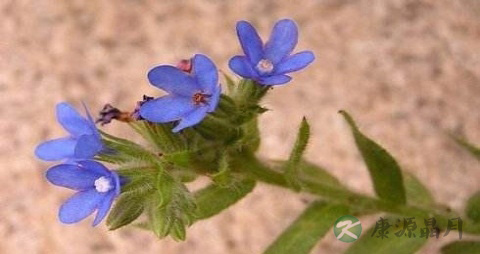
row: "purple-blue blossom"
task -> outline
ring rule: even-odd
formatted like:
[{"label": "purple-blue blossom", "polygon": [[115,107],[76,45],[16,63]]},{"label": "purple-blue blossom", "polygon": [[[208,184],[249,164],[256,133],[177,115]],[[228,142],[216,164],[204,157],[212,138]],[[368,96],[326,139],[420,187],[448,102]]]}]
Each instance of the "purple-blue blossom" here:
[{"label": "purple-blue blossom", "polygon": [[148,78],[151,84],[167,92],[168,95],[148,101],[141,105],[140,112],[141,117],[149,121],[162,123],[180,120],[172,132],[177,132],[183,129],[197,124],[202,121],[207,114],[214,111],[220,98],[221,88],[218,82],[218,74],[217,69],[213,62],[207,57],[201,54],[196,54],[192,60],[192,69],[191,73],[185,72],[173,66],[164,65],[156,67],[149,71]]},{"label": "purple-blue blossom", "polygon": [[60,164],[49,169],[46,173],[46,177],[51,184],[79,191],[62,204],[59,211],[59,218],[62,223],[69,224],[75,223],[80,221],[97,211],[93,226],[98,225],[105,217],[108,213],[115,198],[120,194],[121,182],[117,173],[113,171],[108,170],[105,166],[98,162],[90,160],[79,161],[73,164]]},{"label": "purple-blue blossom", "polygon": [[57,104],[56,109],[57,120],[69,134],[68,136],[61,138],[51,140],[44,142],[37,146],[35,153],[37,157],[45,161],[70,160],[88,159],[92,158],[104,149],[100,134],[95,124],[88,111],[85,107],[87,117],[82,116],[69,104],[64,102]]},{"label": "purple-blue blossom", "polygon": [[243,56],[238,55],[230,59],[229,66],[235,73],[245,78],[253,80],[264,85],[277,85],[284,84],[290,81],[291,77],[285,74],[303,69],[316,59],[311,51],[302,51],[293,55],[291,54],[297,43],[298,39],[298,30],[295,22],[289,19],[284,19],[277,22],[274,26],[269,39],[264,45],[256,30],[251,24],[246,21],[239,21],[236,27],[239,40],[245,55]]}]

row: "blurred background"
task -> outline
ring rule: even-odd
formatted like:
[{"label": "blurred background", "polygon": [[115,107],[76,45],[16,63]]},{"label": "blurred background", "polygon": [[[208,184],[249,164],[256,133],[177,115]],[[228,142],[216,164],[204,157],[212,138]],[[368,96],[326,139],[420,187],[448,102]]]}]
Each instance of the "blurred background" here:
[{"label": "blurred background", "polygon": [[[223,72],[230,73],[227,65],[229,57],[241,52],[235,33],[235,22],[244,19],[253,23],[265,40],[276,20],[287,17],[294,19],[301,29],[298,50],[311,49],[316,55],[316,61],[306,70],[293,74],[294,80],[286,86],[274,88],[263,103],[271,110],[261,118],[262,132],[261,156],[272,159],[285,158],[295,138],[296,129],[304,115],[310,120],[313,134],[306,158],[323,166],[353,189],[368,194],[373,193],[367,171],[355,147],[347,125],[337,111],[346,109],[355,117],[363,131],[381,144],[397,158],[404,170],[411,172],[429,187],[436,198],[456,209],[461,209],[466,199],[480,187],[480,164],[447,136],[447,132],[454,131],[468,136],[472,142],[480,144],[480,0],[384,0],[226,1],[68,0],[0,0],[0,6],[0,180],[0,253],[203,253],[260,253],[304,208],[309,197],[296,194],[272,186],[260,185],[242,201],[216,217],[197,223],[189,228],[186,242],[178,243],[170,239],[158,240],[151,233],[131,228],[109,232],[104,225],[92,229],[90,218],[76,225],[62,225],[57,219],[58,207],[72,192],[51,186],[44,180],[44,173],[50,164],[39,161],[33,155],[34,147],[41,141],[63,135],[63,131],[56,122],[54,108],[56,102],[67,101],[77,106],[84,100],[93,112],[97,112],[106,102],[128,110],[145,94],[159,96],[159,90],[147,85],[146,72],[157,64],[171,64],[200,52],[209,55]],[[331,232],[317,246],[314,253],[339,253],[350,245],[337,241]],[[440,245],[459,238],[452,236],[431,241],[420,253],[437,253]],[[131,135],[126,126],[114,122],[105,130],[121,135]],[[376,216],[364,220],[374,222]]]}]

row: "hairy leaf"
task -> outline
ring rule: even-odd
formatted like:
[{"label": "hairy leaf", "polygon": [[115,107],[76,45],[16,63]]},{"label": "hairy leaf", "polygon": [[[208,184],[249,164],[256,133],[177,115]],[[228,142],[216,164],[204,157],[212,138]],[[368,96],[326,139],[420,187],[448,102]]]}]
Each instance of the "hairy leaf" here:
[{"label": "hairy leaf", "polygon": [[129,224],[139,217],[142,213],[144,209],[144,203],[145,195],[138,195],[126,193],[120,196],[117,200],[114,206],[111,210],[108,216],[107,221],[107,225],[110,230],[114,230]]},{"label": "hairy leaf", "polygon": [[148,201],[148,217],[150,221],[150,227],[157,236],[157,237],[162,238],[169,235],[176,240],[185,240],[185,227],[190,226],[194,219],[196,207],[190,193],[184,184],[180,183],[164,172],[159,175],[157,183],[157,190]]},{"label": "hairy leaf", "polygon": [[370,173],[376,194],[383,200],[396,204],[406,204],[406,197],[401,170],[395,159],[383,148],[375,142],[360,132],[351,116],[346,111],[339,111],[345,118],[352,130],[356,144],[364,160]]},{"label": "hairy leaf", "polygon": [[254,189],[255,183],[254,181],[247,179],[233,184],[233,185],[228,187],[224,187],[214,184],[208,186],[198,191],[194,195],[197,206],[197,220],[205,219],[215,215],[219,213],[230,206],[234,204],[244,197]]},{"label": "hairy leaf", "polygon": [[334,222],[341,216],[348,214],[348,208],[343,205],[329,204],[322,202],[314,202],[270,245],[264,253],[267,254],[306,254],[310,252],[316,244],[332,227]]},{"label": "hairy leaf", "polygon": [[298,166],[299,176],[300,178],[306,180],[304,181],[309,181],[326,185],[329,185],[339,187],[341,186],[341,184],[338,180],[338,179],[333,176],[323,168],[309,162],[305,161],[301,161]]},{"label": "hairy leaf", "polygon": [[298,172],[299,164],[301,161],[302,157],[307,145],[310,135],[310,127],[305,117],[302,120],[297,136],[296,141],[290,155],[289,159],[286,164],[285,173],[285,177],[287,181],[293,187],[298,190],[300,189],[300,184],[298,178]]},{"label": "hairy leaf", "polygon": [[185,149],[185,144],[180,136],[172,132],[173,125],[170,123],[154,123],[143,121],[137,121],[128,124],[146,140],[152,144],[157,150],[163,153],[170,153]]}]

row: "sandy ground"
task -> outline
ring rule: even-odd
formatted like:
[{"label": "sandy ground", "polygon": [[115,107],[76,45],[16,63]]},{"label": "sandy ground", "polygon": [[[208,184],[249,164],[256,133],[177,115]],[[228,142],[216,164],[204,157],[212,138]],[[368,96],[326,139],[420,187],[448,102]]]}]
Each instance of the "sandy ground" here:
[{"label": "sandy ground", "polygon": [[[66,101],[79,105],[83,99],[93,110],[99,110],[103,104],[109,102],[124,108],[129,107],[144,94],[157,95],[158,91],[148,85],[145,74],[148,69],[159,63],[173,63],[199,52],[209,54],[226,73],[228,59],[240,50],[234,30],[235,21],[245,19],[254,23],[265,38],[276,19],[291,17],[297,21],[301,29],[301,38],[297,49],[312,49],[318,58],[310,68],[294,75],[294,81],[271,92],[264,104],[271,109],[262,119],[262,156],[269,158],[284,158],[288,153],[301,117],[305,115],[311,121],[313,136],[307,158],[326,167],[353,189],[372,194],[369,177],[345,123],[337,113],[338,109],[347,109],[354,115],[364,132],[381,143],[397,157],[404,169],[416,175],[431,189],[437,199],[452,207],[460,209],[470,194],[479,189],[480,164],[446,137],[446,131],[459,131],[480,145],[480,3],[472,0],[441,0],[421,1],[397,0],[237,1],[147,1],[136,0],[106,1],[0,0],[0,47],[0,169],[0,253],[158,253],[259,253],[299,214],[305,205],[298,195],[271,186],[261,185],[245,199],[219,216],[196,224],[189,230],[187,242],[177,243],[169,239],[159,241],[151,233],[130,229],[108,232],[106,227],[90,228],[91,219],[71,227],[57,222],[57,208],[71,192],[48,185],[42,176],[49,165],[33,158],[33,148],[42,140],[60,136],[63,132],[54,120],[54,106],[57,102]],[[330,232],[313,253],[337,253],[349,246],[335,240]],[[437,253],[439,246],[455,237],[430,242],[420,253]],[[125,126],[113,125],[106,129],[118,134],[127,133]]]}]

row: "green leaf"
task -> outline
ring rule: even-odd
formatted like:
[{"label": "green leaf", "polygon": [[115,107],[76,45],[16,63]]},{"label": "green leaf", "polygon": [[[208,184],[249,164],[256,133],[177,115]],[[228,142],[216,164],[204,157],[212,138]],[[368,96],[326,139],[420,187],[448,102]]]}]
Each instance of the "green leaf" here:
[{"label": "green leaf", "polygon": [[338,180],[338,179],[333,176],[323,168],[309,162],[305,161],[301,161],[298,166],[299,177],[304,180],[307,181],[318,183],[323,185],[327,185],[339,187],[341,186],[341,184]]},{"label": "green leaf", "polygon": [[111,162],[118,164],[122,164],[127,162],[136,161],[141,161],[150,162],[158,160],[158,156],[152,153],[141,146],[133,142],[110,135],[104,132],[101,132],[103,137],[103,142],[111,151],[101,154],[97,158],[104,161]]},{"label": "green leaf", "polygon": [[433,197],[429,191],[413,174],[404,171],[404,181],[407,200],[409,204],[420,205],[427,207],[432,206],[436,203],[435,202]]},{"label": "green leaf", "polygon": [[191,160],[192,152],[191,152],[187,150],[183,150],[185,151],[181,151],[172,153],[164,154],[163,157],[166,160],[180,167],[188,168],[191,164]]},{"label": "green leaf", "polygon": [[309,253],[320,239],[332,228],[334,222],[341,216],[348,214],[348,209],[345,205],[328,204],[321,202],[314,202],[270,245],[264,253],[267,254],[298,254]]},{"label": "green leaf", "polygon": [[185,149],[185,144],[182,139],[180,135],[172,132],[173,125],[170,123],[154,123],[143,121],[136,121],[128,124],[133,129],[153,145],[159,151],[163,153],[170,153]]},{"label": "green leaf", "polygon": [[480,160],[480,148],[477,146],[469,142],[465,139],[459,137],[453,136],[454,140],[461,146],[468,151],[475,157]]},{"label": "green leaf", "polygon": [[218,168],[218,172],[213,175],[212,174],[212,179],[215,183],[221,187],[228,187],[229,184],[231,184],[232,178],[231,169],[230,169],[228,153],[224,152],[220,158]]},{"label": "green leaf", "polygon": [[310,135],[310,128],[308,123],[305,117],[302,120],[297,136],[296,141],[292,150],[288,161],[287,162],[285,170],[285,177],[288,183],[297,190],[300,190],[300,184],[298,178],[298,166],[302,158],[304,152],[308,143]]},{"label": "green leaf", "polygon": [[222,187],[218,185],[214,184],[208,186],[196,192],[194,196],[197,206],[197,220],[205,219],[215,215],[234,204],[244,197],[254,189],[255,183],[254,181],[247,179],[236,183],[232,186],[226,187]]},{"label": "green leaf", "polygon": [[261,140],[258,125],[258,117],[254,117],[254,118],[250,120],[243,125],[244,135],[242,139],[243,144],[246,146],[253,152],[257,151],[260,145]]},{"label": "green leaf", "polygon": [[107,162],[115,164],[123,164],[128,162],[140,160],[144,160],[153,156],[150,152],[146,150],[141,146],[131,141],[113,136],[102,131],[100,131],[105,145],[113,151],[104,152],[96,156],[96,159]]},{"label": "green leaf", "polygon": [[217,109],[213,114],[217,114],[221,117],[226,118],[237,113],[237,107],[235,101],[230,97],[224,94],[221,94]]},{"label": "green leaf", "polygon": [[360,132],[351,116],[346,111],[339,111],[345,118],[352,130],[356,144],[364,160],[370,173],[376,194],[382,199],[394,204],[406,204],[406,197],[401,170],[395,159],[382,147]]},{"label": "green leaf", "polygon": [[441,253],[444,254],[469,254],[480,253],[480,242],[476,241],[456,241],[451,243],[450,243],[441,248]]},{"label": "green leaf", "polygon": [[[394,233],[393,228],[396,227],[392,224],[397,220],[391,217],[387,217],[388,221],[392,226],[389,229],[387,234],[388,238],[377,238],[378,234],[378,230],[372,237],[375,227],[371,227],[365,232],[363,232],[361,237],[356,241],[353,244],[350,248],[348,248],[345,254],[360,254],[383,253],[408,254],[416,253],[419,249],[427,243],[428,239],[424,238],[420,238],[418,234],[418,230],[414,231],[417,236],[409,238],[406,236],[397,237]],[[403,228],[403,222],[399,222],[399,230]]]},{"label": "green leaf", "polygon": [[227,89],[228,93],[231,94],[235,91],[236,85],[232,78],[228,75],[222,72],[223,75],[226,81]]},{"label": "green leaf", "polygon": [[185,240],[185,228],[191,224],[196,214],[194,214],[196,207],[190,193],[183,183],[177,181],[166,172],[160,172],[157,181],[157,190],[148,201],[148,216],[150,223],[150,227],[157,237],[162,238],[169,235],[176,240]]},{"label": "green leaf", "polygon": [[144,202],[145,196],[141,195],[137,195],[126,193],[120,196],[117,200],[113,208],[110,212],[107,219],[107,225],[110,230],[114,230],[129,224],[139,217],[142,213],[144,209]]},{"label": "green leaf", "polygon": [[466,208],[466,212],[467,216],[471,219],[476,223],[480,223],[480,192],[478,192],[471,196],[467,202]]},{"label": "green leaf", "polygon": [[174,223],[173,227],[172,238],[177,241],[184,241],[186,238],[186,231],[185,226],[182,221],[178,220]]}]

